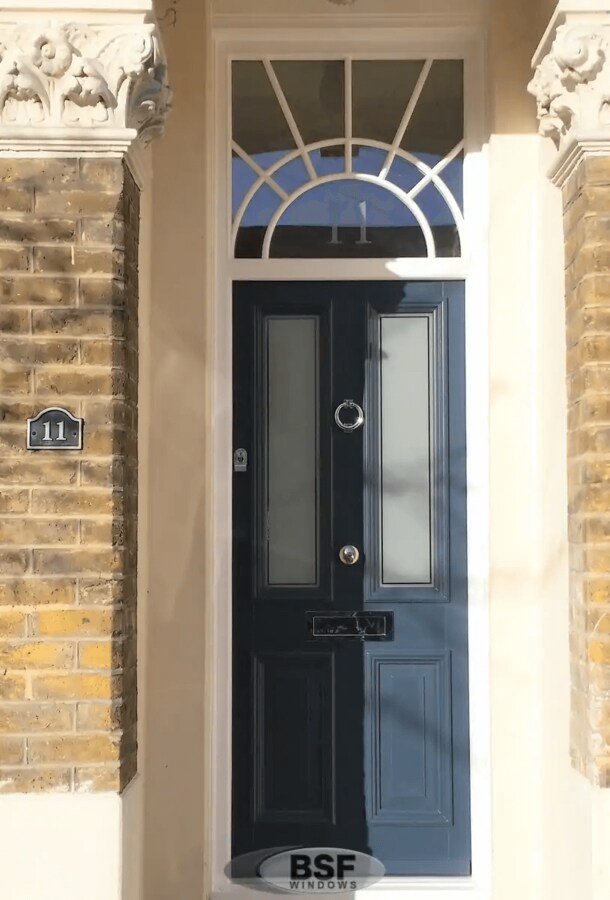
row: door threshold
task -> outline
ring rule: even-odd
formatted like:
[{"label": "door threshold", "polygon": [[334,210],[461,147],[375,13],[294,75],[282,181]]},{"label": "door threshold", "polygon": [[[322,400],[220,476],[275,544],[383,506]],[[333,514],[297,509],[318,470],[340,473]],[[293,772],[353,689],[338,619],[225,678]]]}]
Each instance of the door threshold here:
[{"label": "door threshold", "polygon": [[[387,877],[373,887],[349,893],[312,893],[312,897],[328,898],[332,896],[351,900],[355,898],[366,900],[384,900],[389,893],[404,892],[405,900],[490,900],[491,894],[489,889],[483,887],[471,877],[461,878],[435,878]],[[260,900],[264,897],[280,897],[279,891],[271,891],[250,887],[244,887],[234,884],[227,884],[226,888],[216,889],[211,893],[211,900]],[[303,893],[296,896],[302,897]]]}]

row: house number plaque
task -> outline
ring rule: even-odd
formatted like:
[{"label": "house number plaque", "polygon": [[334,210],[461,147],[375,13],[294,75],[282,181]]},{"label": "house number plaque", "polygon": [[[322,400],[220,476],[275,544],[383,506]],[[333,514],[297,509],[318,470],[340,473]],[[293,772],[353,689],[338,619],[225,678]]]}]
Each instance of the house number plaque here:
[{"label": "house number plaque", "polygon": [[68,410],[57,407],[43,409],[37,416],[27,419],[27,449],[34,450],[81,450],[83,445],[83,429],[84,419],[73,416]]}]

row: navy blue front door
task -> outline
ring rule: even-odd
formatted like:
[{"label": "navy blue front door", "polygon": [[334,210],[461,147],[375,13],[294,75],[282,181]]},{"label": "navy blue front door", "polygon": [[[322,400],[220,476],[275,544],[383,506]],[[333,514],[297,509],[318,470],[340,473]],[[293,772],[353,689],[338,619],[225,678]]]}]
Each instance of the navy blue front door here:
[{"label": "navy blue front door", "polygon": [[234,345],[233,856],[286,845],[345,847],[369,852],[381,859],[391,875],[462,875],[471,873],[469,786],[463,284],[450,282],[284,283],[237,283],[234,295]]}]

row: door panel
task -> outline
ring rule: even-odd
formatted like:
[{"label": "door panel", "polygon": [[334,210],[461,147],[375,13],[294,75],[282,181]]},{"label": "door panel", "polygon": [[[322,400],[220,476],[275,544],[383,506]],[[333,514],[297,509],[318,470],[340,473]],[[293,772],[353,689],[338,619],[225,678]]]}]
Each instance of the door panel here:
[{"label": "door panel", "polygon": [[397,654],[390,650],[368,653],[368,683],[365,690],[371,698],[370,747],[370,762],[366,767],[366,772],[377,773],[377,778],[369,778],[370,792],[369,821],[374,824],[448,825],[452,818],[451,775],[451,755],[443,751],[450,734],[450,709],[448,686],[448,655],[442,652],[426,655]]},{"label": "door panel", "polygon": [[[254,822],[291,823],[297,821],[331,822],[333,813],[333,766],[332,743],[326,739],[333,727],[333,658],[330,654],[296,653],[291,654],[273,653],[257,654],[255,658],[254,691],[256,710],[254,739],[255,805]],[[278,728],[278,722],[282,722],[284,727]]]},{"label": "door panel", "polygon": [[[388,874],[466,874],[470,871],[463,318],[462,284],[415,283],[237,283],[234,304],[234,441],[248,453],[249,465],[234,475],[234,632],[233,855],[290,844],[349,847],[373,853],[385,863]],[[364,426],[348,432],[337,426],[334,410],[344,401],[364,407]],[[393,621],[386,639],[373,635],[369,619],[359,618],[357,627],[342,627],[346,615],[358,612]],[[361,553],[355,565],[343,565],[338,554],[343,545],[355,545]],[[364,621],[370,636],[354,639]]]}]

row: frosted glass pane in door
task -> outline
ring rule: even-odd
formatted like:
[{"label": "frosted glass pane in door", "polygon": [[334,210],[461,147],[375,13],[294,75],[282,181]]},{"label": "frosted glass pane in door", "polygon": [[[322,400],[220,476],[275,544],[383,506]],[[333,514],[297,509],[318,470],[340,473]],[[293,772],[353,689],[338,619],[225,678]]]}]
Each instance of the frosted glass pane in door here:
[{"label": "frosted glass pane in door", "polygon": [[381,432],[382,584],[431,583],[430,379],[429,322],[426,316],[397,316],[382,317],[380,324],[381,406]]},{"label": "frosted glass pane in door", "polygon": [[267,585],[315,585],[318,580],[317,524],[318,518],[318,317],[274,316],[266,318],[266,419],[265,452],[267,563]]}]

